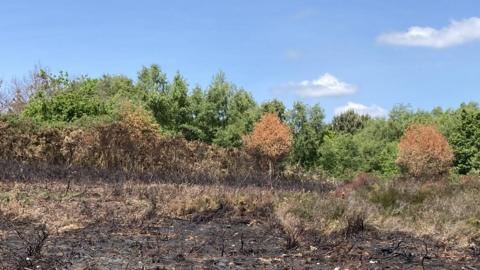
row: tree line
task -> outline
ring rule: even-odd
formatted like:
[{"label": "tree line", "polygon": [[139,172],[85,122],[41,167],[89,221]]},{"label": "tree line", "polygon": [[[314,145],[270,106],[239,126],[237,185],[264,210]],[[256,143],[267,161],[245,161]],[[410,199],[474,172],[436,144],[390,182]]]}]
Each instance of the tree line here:
[{"label": "tree line", "polygon": [[292,135],[291,149],[281,165],[325,174],[332,177],[347,178],[359,172],[366,172],[389,178],[400,173],[396,162],[399,142],[406,129],[413,124],[431,125],[437,128],[446,138],[453,151],[454,172],[461,174],[480,173],[480,107],[476,102],[465,103],[454,109],[435,108],[431,111],[416,110],[404,105],[397,105],[384,118],[374,118],[351,111],[334,116],[331,122],[326,123],[324,111],[319,104],[311,105],[296,101],[290,109],[279,100],[275,99],[258,104],[249,92],[227,80],[223,72],[216,73],[208,87],[191,86],[179,71],[170,80],[157,64],[140,69],[136,79],[115,75],[106,75],[96,78],[85,76],[71,78],[64,72],[53,74],[43,69],[36,69],[22,80],[14,80],[10,85],[0,84],[0,110],[2,117],[14,121],[28,121],[42,127],[62,127],[88,125],[108,121],[116,121],[126,102],[147,112],[149,119],[159,125],[161,132],[167,135],[214,144],[227,148],[243,147],[245,135],[252,133],[255,125],[265,113],[273,113],[290,128]]}]

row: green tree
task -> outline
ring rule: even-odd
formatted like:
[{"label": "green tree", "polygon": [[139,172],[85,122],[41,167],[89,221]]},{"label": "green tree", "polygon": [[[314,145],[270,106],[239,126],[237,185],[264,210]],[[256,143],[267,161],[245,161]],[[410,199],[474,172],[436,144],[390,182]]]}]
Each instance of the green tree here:
[{"label": "green tree", "polygon": [[478,172],[480,169],[480,109],[477,103],[471,103],[469,104],[462,104],[458,112],[458,116],[457,120],[460,124],[455,128],[451,138],[451,143],[453,147],[455,158],[454,164],[459,173],[464,174],[474,171]]},{"label": "green tree", "polygon": [[39,91],[30,101],[26,106],[22,114],[41,122],[73,122],[84,117],[96,117],[109,114],[106,102],[98,96],[95,90],[97,85],[97,80],[85,78],[80,80],[74,81],[65,89],[49,94],[43,91]]},{"label": "green tree", "polygon": [[228,82],[226,80],[225,74],[222,72],[218,72],[214,77],[212,82],[209,87],[207,91],[206,97],[207,109],[210,114],[210,123],[214,133],[220,128],[225,127],[228,122],[228,110],[229,100],[233,93],[233,89],[232,85]]},{"label": "green tree", "polygon": [[360,156],[359,163],[359,167],[361,171],[375,174],[383,176],[392,176],[398,174],[399,172],[395,162],[397,155],[397,148],[398,140],[392,138],[392,137],[389,133],[389,120],[383,119],[372,119],[366,123],[365,127],[354,134],[353,138],[353,142],[358,150]]},{"label": "green tree", "polygon": [[242,136],[251,131],[256,120],[256,104],[252,96],[244,89],[234,91],[229,100],[227,115],[227,124],[225,128],[219,129],[214,140],[215,143],[224,147],[238,147],[242,145]]},{"label": "green tree", "polygon": [[369,115],[362,115],[358,114],[353,110],[349,110],[345,112],[335,116],[332,121],[332,128],[337,132],[354,134],[354,133],[363,128],[370,119]]},{"label": "green tree", "polygon": [[208,129],[208,121],[205,108],[206,101],[205,100],[205,95],[203,91],[200,86],[197,86],[192,89],[192,93],[188,97],[188,102],[190,106],[190,122],[183,126],[182,131],[186,139],[191,140],[196,140],[207,141],[207,137],[206,133]]},{"label": "green tree", "polygon": [[148,93],[155,92],[165,92],[167,89],[168,83],[166,74],[161,71],[160,65],[153,64],[149,67],[143,67],[138,73],[137,87],[144,91]]},{"label": "green tree", "polygon": [[189,104],[188,93],[188,85],[186,81],[181,74],[177,72],[169,88],[169,94],[171,102],[169,102],[171,106],[171,114],[173,118],[171,130],[179,131],[184,128],[184,126],[190,123],[192,115],[191,114],[191,109]]},{"label": "green tree", "polygon": [[338,177],[342,177],[349,178],[353,176],[355,172],[358,172],[361,166],[361,158],[357,144],[354,141],[353,135],[348,133],[343,133],[339,134],[331,131],[325,135],[323,144],[319,147],[319,151],[323,154],[319,157],[318,166],[320,167],[331,175]]},{"label": "green tree", "polygon": [[324,130],[324,111],[318,104],[310,107],[300,102],[296,102],[288,113],[288,122],[293,132],[294,140],[290,158],[293,163],[297,163],[307,168],[314,167],[317,163],[321,154],[319,150],[320,146],[323,142]]},{"label": "green tree", "polygon": [[282,101],[281,101],[277,99],[273,99],[273,100],[262,103],[261,106],[260,110],[262,114],[267,113],[273,112],[277,113],[281,120],[284,121],[286,120],[286,108]]},{"label": "green tree", "polygon": [[174,123],[173,119],[174,120],[172,108],[172,102],[170,98],[167,94],[163,93],[153,93],[148,97],[147,105],[156,120],[160,125],[162,129],[168,129],[172,127]]},{"label": "green tree", "polygon": [[407,126],[411,124],[411,120],[413,116],[413,112],[410,106],[404,105],[398,105],[393,107],[389,114],[388,120],[387,124],[388,124],[387,130],[385,130],[385,136],[387,136],[387,140],[393,141],[394,140],[399,140]]},{"label": "green tree", "polygon": [[[146,106],[149,108],[157,122],[158,122],[163,130],[167,130],[173,131],[172,128],[176,125],[175,112],[176,107],[173,103],[171,93],[169,93],[170,87],[166,74],[162,71],[159,65],[153,64],[148,67],[144,66],[138,73],[136,87],[140,93],[143,93],[143,98],[146,102]],[[175,90],[181,97],[183,90],[183,79],[179,75],[175,82]],[[183,114],[180,118],[185,117]]]},{"label": "green tree", "polygon": [[94,91],[97,96],[102,99],[118,98],[123,97],[130,99],[137,99],[141,98],[139,91],[135,87],[132,80],[125,76],[121,76],[105,75],[101,77],[103,78],[97,80]]}]

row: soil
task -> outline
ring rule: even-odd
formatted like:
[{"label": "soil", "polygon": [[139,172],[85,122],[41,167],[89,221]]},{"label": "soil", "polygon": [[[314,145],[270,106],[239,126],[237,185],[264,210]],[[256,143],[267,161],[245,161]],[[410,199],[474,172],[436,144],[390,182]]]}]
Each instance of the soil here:
[{"label": "soil", "polygon": [[41,251],[37,255],[34,251],[42,229],[35,226],[29,220],[9,222],[8,217],[2,216],[0,227],[5,232],[0,247],[0,264],[7,270],[20,265],[28,269],[273,269],[466,269],[471,270],[480,269],[480,258],[478,250],[473,247],[467,250],[453,250],[442,244],[427,238],[421,239],[401,233],[381,233],[372,228],[350,235],[311,236],[298,247],[287,249],[287,237],[274,222],[265,221],[234,219],[225,216],[204,218],[196,216],[188,219],[174,219],[166,218],[140,224],[120,225],[114,219],[65,233],[53,233],[47,238]]}]

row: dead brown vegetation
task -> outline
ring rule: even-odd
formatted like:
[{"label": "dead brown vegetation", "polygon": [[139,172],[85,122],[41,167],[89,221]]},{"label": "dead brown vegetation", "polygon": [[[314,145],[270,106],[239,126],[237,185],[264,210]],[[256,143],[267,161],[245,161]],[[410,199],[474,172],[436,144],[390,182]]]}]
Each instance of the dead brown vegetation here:
[{"label": "dead brown vegetation", "polygon": [[291,130],[286,124],[282,122],[277,113],[265,113],[255,126],[251,134],[247,135],[243,138],[245,149],[259,158],[262,162],[268,166],[269,177],[272,177],[276,163],[287,155],[293,143],[293,138]]},{"label": "dead brown vegetation", "polygon": [[51,166],[86,168],[109,171],[113,172],[118,171],[156,176],[169,175],[180,177],[186,182],[193,178],[205,176],[217,179],[222,179],[232,175],[246,177],[255,172],[255,162],[251,156],[240,150],[228,150],[210,145],[162,136],[157,127],[150,125],[137,116],[133,115],[126,115],[121,121],[105,124],[99,124],[89,128],[67,128],[63,129],[55,128],[40,128],[22,123],[20,127],[7,121],[0,120],[0,160],[30,164],[47,164]]},{"label": "dead brown vegetation", "polygon": [[[96,181],[101,179],[108,182],[119,182],[129,180],[169,183],[183,183],[212,185],[219,184],[230,186],[271,186],[268,173],[260,167],[255,157],[240,149],[227,149],[198,142],[190,142],[183,139],[169,137],[161,134],[158,127],[150,122],[141,115],[134,113],[127,113],[119,121],[94,125],[87,128],[41,128],[25,122],[17,123],[0,119],[0,177],[5,180],[27,180],[33,178],[48,181]],[[320,191],[331,189],[333,185],[320,181],[311,181],[308,176],[296,175],[286,175],[273,184],[276,188],[283,189],[315,190]]]},{"label": "dead brown vegetation", "polygon": [[[207,269],[225,261],[254,268],[266,265],[292,267],[328,267],[337,266],[366,267],[372,259],[379,265],[444,265],[458,265],[461,257],[465,265],[475,265],[477,225],[474,205],[478,205],[473,187],[479,190],[480,182],[470,182],[468,189],[460,185],[436,185],[425,188],[421,184],[414,187],[408,183],[385,187],[377,182],[364,185],[340,198],[333,192],[315,192],[281,191],[257,187],[237,188],[239,187],[147,183],[128,181],[117,183],[79,181],[72,184],[68,192],[65,182],[4,182],[0,183],[0,220],[10,220],[13,226],[0,226],[1,244],[0,259],[14,251],[18,254],[38,254],[35,261],[46,266],[47,261],[59,265],[88,266],[139,269],[143,266],[165,266],[188,267],[194,265],[204,265]],[[124,261],[120,262],[112,260],[113,252],[120,252]],[[32,245],[20,240],[17,231],[27,236]],[[36,241],[35,235],[49,235],[46,241]],[[142,261],[141,266],[127,265],[129,260]],[[42,234],[34,228],[42,228],[43,223],[49,234]],[[18,264],[16,260],[6,262],[6,266]],[[428,254],[425,255],[424,243],[428,244]],[[61,251],[64,256],[60,258],[53,256]],[[65,248],[73,245],[77,248],[71,251]],[[382,203],[394,201],[391,206]],[[87,251],[94,246],[95,252]],[[28,250],[42,250],[33,253]],[[464,208],[457,207],[461,202]],[[453,188],[456,192],[447,192]]]},{"label": "dead brown vegetation", "polygon": [[399,152],[397,160],[397,164],[410,176],[417,177],[437,177],[447,174],[453,163],[454,154],[448,143],[447,139],[438,131],[436,127],[427,125],[413,125],[407,128],[399,143]]}]

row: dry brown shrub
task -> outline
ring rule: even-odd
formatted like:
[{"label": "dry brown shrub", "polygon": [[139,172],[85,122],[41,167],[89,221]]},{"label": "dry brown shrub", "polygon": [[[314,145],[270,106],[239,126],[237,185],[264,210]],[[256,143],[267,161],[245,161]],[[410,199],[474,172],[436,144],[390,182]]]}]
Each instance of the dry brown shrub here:
[{"label": "dry brown shrub", "polygon": [[222,180],[228,177],[230,180],[245,179],[256,172],[255,161],[252,156],[241,150],[236,149],[230,150],[219,147],[198,142],[190,142],[183,139],[169,137],[162,134],[158,126],[141,113],[133,110],[126,110],[119,121],[99,124],[85,128],[54,128],[46,129],[24,124],[18,125],[13,125],[8,121],[0,119],[0,161],[16,162],[30,164],[56,165],[67,170],[72,167],[124,173],[158,179],[168,179],[173,182],[210,182]]},{"label": "dry brown shrub", "polygon": [[451,148],[448,143],[447,139],[438,131],[436,127],[429,125],[413,125],[408,128],[400,140],[398,157],[396,162],[406,174],[415,177],[437,177],[448,173],[453,161],[454,156]]},{"label": "dry brown shrub", "polygon": [[14,160],[24,162],[38,161],[47,162],[51,164],[61,164],[64,160],[60,150],[62,145],[61,141],[64,136],[60,130],[53,128],[38,130],[26,123],[21,127],[13,126],[5,120],[0,120],[0,159],[7,160]]},{"label": "dry brown shrub", "polygon": [[64,162],[64,158],[61,152],[63,135],[62,131],[57,129],[50,129],[42,130],[39,134],[35,136],[34,141],[37,143],[34,146],[34,151],[33,156],[37,159],[50,164],[61,164]]},{"label": "dry brown shrub", "polygon": [[283,123],[276,113],[266,113],[255,126],[253,131],[251,134],[244,137],[244,143],[245,149],[264,160],[265,160],[268,165],[270,178],[272,176],[274,164],[287,155],[292,145],[293,139],[291,130],[287,125]]}]

